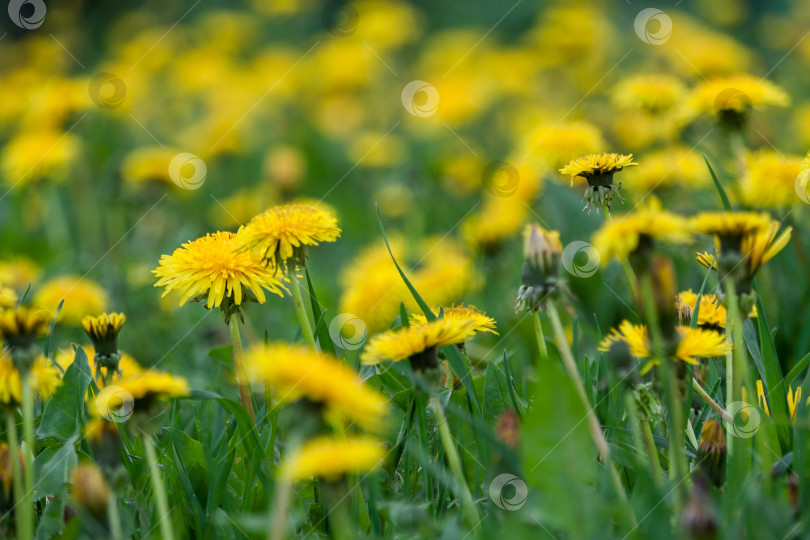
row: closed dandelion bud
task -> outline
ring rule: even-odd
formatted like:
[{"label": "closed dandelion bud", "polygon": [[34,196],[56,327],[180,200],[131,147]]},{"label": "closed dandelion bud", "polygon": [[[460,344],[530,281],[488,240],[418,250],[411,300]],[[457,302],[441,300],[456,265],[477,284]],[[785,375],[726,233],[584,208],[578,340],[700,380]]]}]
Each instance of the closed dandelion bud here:
[{"label": "closed dandelion bud", "polygon": [[515,308],[516,311],[536,311],[543,299],[558,289],[562,289],[564,285],[560,278],[562,248],[557,231],[548,231],[536,224],[529,224],[524,231],[524,262],[521,273],[521,283]]},{"label": "closed dandelion bud", "polygon": [[93,464],[84,464],[79,466],[74,470],[71,478],[73,495],[82,507],[95,516],[103,516],[106,510],[109,497],[109,488],[105,479],[98,467]]},{"label": "closed dandelion bud", "polygon": [[682,513],[681,520],[682,526],[692,539],[699,540],[714,540],[717,536],[718,524],[712,499],[705,478],[700,475],[695,475],[693,482],[693,489],[688,502]]},{"label": "closed dandelion bud", "polygon": [[713,419],[707,419],[703,426],[699,443],[697,457],[697,468],[701,472],[718,488],[722,486],[725,480],[727,448],[726,441],[722,426],[719,422]]},{"label": "closed dandelion bud", "polygon": [[508,409],[501,416],[495,428],[496,437],[500,441],[504,443],[504,445],[513,450],[517,449],[520,443],[520,426],[518,416],[514,410]]},{"label": "closed dandelion bud", "polygon": [[10,350],[12,361],[16,370],[22,374],[28,373],[41,353],[36,344],[36,339],[47,332],[51,317],[47,312],[42,310],[22,306],[18,309],[5,309],[0,312],[0,335]]}]

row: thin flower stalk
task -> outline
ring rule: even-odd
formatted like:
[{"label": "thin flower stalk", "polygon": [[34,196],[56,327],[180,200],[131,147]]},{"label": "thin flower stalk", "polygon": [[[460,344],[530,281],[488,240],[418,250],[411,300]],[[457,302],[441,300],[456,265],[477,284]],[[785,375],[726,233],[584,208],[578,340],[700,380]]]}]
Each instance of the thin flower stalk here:
[{"label": "thin flower stalk", "polygon": [[301,288],[301,278],[297,273],[301,270],[295,269],[289,273],[292,284],[291,288],[296,312],[305,342],[313,350],[318,350],[317,347],[308,311],[305,304]]},{"label": "thin flower stalk", "polygon": [[232,343],[233,355],[236,377],[241,403],[250,415],[251,419],[255,422],[255,415],[248,378],[245,365],[244,356],[239,326],[239,322],[237,317],[231,317],[228,323],[230,331],[230,335]]},{"label": "thin flower stalk", "polygon": [[166,540],[174,540],[174,534],[172,526],[165,488],[160,472],[157,459],[154,448],[154,442],[150,435],[142,431],[142,440],[147,461],[150,471],[157,509],[157,517],[162,537]]},{"label": "thin flower stalk", "polygon": [[15,496],[16,522],[18,538],[21,540],[31,540],[33,537],[33,521],[32,506],[26,503],[24,474],[18,457],[19,443],[16,423],[13,412],[6,413],[8,439],[11,456],[13,483]]}]

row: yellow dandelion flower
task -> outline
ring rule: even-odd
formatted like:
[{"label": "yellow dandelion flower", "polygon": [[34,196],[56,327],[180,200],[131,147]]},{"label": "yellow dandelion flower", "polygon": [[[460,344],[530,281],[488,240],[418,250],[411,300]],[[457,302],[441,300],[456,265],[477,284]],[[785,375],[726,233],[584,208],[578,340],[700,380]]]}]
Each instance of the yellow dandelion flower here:
[{"label": "yellow dandelion flower", "polygon": [[465,339],[475,333],[476,322],[472,320],[442,319],[430,322],[422,326],[413,326],[398,330],[393,330],[374,336],[367,344],[361,356],[361,362],[365,365],[375,365],[387,360],[398,361],[410,358],[440,346],[463,343]]},{"label": "yellow dandelion flower", "polygon": [[41,274],[41,270],[39,266],[30,259],[23,257],[16,257],[6,260],[0,262],[0,283],[19,292],[23,292],[30,285],[38,280]]},{"label": "yellow dandelion flower", "polygon": [[5,147],[0,155],[0,169],[6,185],[19,187],[43,178],[48,178],[59,181],[65,178],[80,149],[79,139],[74,135],[50,128],[44,128],[31,131],[24,131],[15,136]]},{"label": "yellow dandelion flower", "polygon": [[505,240],[510,238],[522,227],[528,216],[529,209],[524,201],[510,198],[499,198],[493,197],[485,200],[480,210],[466,219],[462,225],[462,236],[471,246],[488,250],[493,249],[499,245]]},{"label": "yellow dandelion flower", "polygon": [[[473,305],[465,306],[462,304],[457,306],[443,307],[433,307],[432,312],[438,317],[443,311],[443,319],[459,321],[472,321],[474,324],[474,332],[488,332],[499,335],[495,329],[496,325],[496,321],[479,310]],[[411,326],[425,326],[428,322],[424,314],[418,313],[412,313],[409,318]]]},{"label": "yellow dandelion flower", "polygon": [[164,296],[175,290],[182,294],[178,305],[182,305],[192,298],[207,293],[207,301],[206,305],[208,309],[220,307],[225,298],[237,306],[241,305],[247,294],[252,291],[259,303],[265,303],[264,289],[283,297],[284,284],[277,276],[274,268],[265,266],[263,262],[255,260],[247,253],[234,251],[237,244],[236,235],[229,232],[216,232],[184,244],[170,255],[161,255],[160,264],[153,272],[160,279],[155,283],[156,287],[165,287]]},{"label": "yellow dandelion flower", "polygon": [[[136,408],[138,401],[157,399],[164,400],[189,396],[191,392],[188,382],[185,378],[153,369],[138,372],[118,378],[114,384],[130,394],[134,400]],[[123,404],[121,396],[114,394],[110,397],[106,397],[108,406],[114,408]]]},{"label": "yellow dandelion flower", "polygon": [[286,403],[303,398],[323,405],[329,414],[338,419],[348,419],[365,428],[376,429],[380,427],[388,410],[386,397],[364,384],[354,371],[330,355],[313,351],[306,347],[281,343],[273,343],[266,347],[262,345],[252,348],[246,352],[246,364],[254,377],[260,378],[275,389],[274,395],[279,402]]},{"label": "yellow dandelion flower", "polygon": [[308,204],[290,204],[273,208],[253,218],[246,227],[240,229],[235,248],[238,252],[248,250],[255,259],[272,261],[277,268],[292,257],[299,264],[303,263],[305,258],[304,247],[315,246],[322,242],[334,242],[340,235],[341,231],[337,226],[337,219],[327,211],[320,207]]},{"label": "yellow dandelion flower", "polygon": [[4,339],[13,344],[23,341],[29,344],[35,337],[45,335],[51,321],[51,317],[49,313],[41,309],[23,306],[18,309],[4,309],[0,311],[0,338]]},{"label": "yellow dandelion flower", "polygon": [[47,310],[54,315],[59,304],[64,299],[64,303],[58,317],[58,322],[69,325],[80,324],[85,315],[91,315],[105,311],[110,300],[104,289],[95,283],[80,276],[66,275],[51,279],[40,286],[33,299],[33,304]]},{"label": "yellow dandelion flower", "polygon": [[616,218],[605,223],[595,234],[593,238],[593,246],[604,259],[615,257],[619,259],[624,259],[633,252],[654,240],[670,243],[686,243],[690,241],[691,237],[688,220],[676,214],[663,210],[658,199],[651,197],[646,205],[639,206],[635,212]]},{"label": "yellow dandelion flower", "polygon": [[[698,316],[698,326],[719,329],[724,329],[726,324],[727,316],[727,310],[719,301],[716,295],[712,294],[704,294],[701,299],[700,308]],[[685,322],[691,320],[699,295],[691,290],[681,291],[676,300],[676,308]]]},{"label": "yellow dandelion flower", "polygon": [[741,238],[745,236],[766,229],[769,225],[772,219],[766,214],[750,212],[702,212],[691,219],[691,226],[697,232],[712,235],[721,238]]},{"label": "yellow dandelion flower", "polygon": [[385,449],[382,443],[374,439],[368,438],[362,438],[340,439],[328,437],[319,437],[309,441],[296,450],[295,454],[289,457],[283,467],[283,475],[293,480],[305,480],[313,477],[324,478],[328,480],[335,480],[349,473],[360,473],[370,471],[377,467],[385,456]]},{"label": "yellow dandelion flower", "polygon": [[719,116],[720,120],[737,122],[751,111],[771,106],[784,107],[789,105],[790,99],[786,92],[779,86],[769,81],[746,74],[739,74],[730,76],[713,78],[698,85],[691,98],[691,105],[698,114]]},{"label": "yellow dandelion flower", "polygon": [[13,289],[4,286],[0,283],[0,308],[4,308],[14,306],[18,299],[17,295]]},{"label": "yellow dandelion flower", "polygon": [[790,206],[797,201],[795,184],[802,168],[802,159],[797,156],[787,156],[768,150],[764,150],[753,153],[747,153],[745,157],[746,173],[739,182],[743,201],[748,205],[761,208],[777,208]]},{"label": "yellow dandelion flower", "polygon": [[650,191],[669,188],[677,189],[706,187],[711,181],[704,161],[699,153],[689,148],[682,146],[676,146],[661,150],[653,151],[645,154],[644,161],[644,166],[631,169],[623,174],[623,183],[628,189],[632,189],[639,193],[646,193]]},{"label": "yellow dandelion flower", "polygon": [[658,74],[644,74],[629,77],[619,82],[614,89],[612,97],[615,105],[621,109],[630,110],[641,110],[654,115],[665,113],[670,111],[683,102],[686,96],[686,88],[678,78],[670,75]]},{"label": "yellow dandelion flower", "polygon": [[[48,398],[60,384],[60,372],[50,361],[40,354],[36,358],[30,367],[29,378],[30,385],[34,394],[43,400]],[[16,406],[22,403],[22,381],[19,372],[15,367],[11,357],[7,350],[1,350],[0,355],[0,404]]]},{"label": "yellow dandelion flower", "polygon": [[571,176],[571,187],[575,178],[580,177],[587,179],[590,184],[591,180],[597,181],[606,178],[612,183],[612,175],[626,167],[637,165],[633,160],[632,154],[626,155],[614,153],[608,153],[604,154],[593,154],[578,158],[570,162],[564,167],[559,172],[565,176]]},{"label": "yellow dandelion flower", "polygon": [[117,350],[115,346],[117,337],[126,319],[125,315],[121,313],[105,313],[96,317],[86,316],[82,321],[82,325],[91,340],[97,348],[110,344]]},{"label": "yellow dandelion flower", "polygon": [[178,153],[176,149],[156,147],[144,147],[133,150],[125,157],[121,166],[121,177],[127,184],[140,189],[150,182],[167,184],[174,186],[174,182],[169,174],[169,166],[172,160]]},{"label": "yellow dandelion flower", "polygon": [[[677,360],[691,364],[697,364],[697,359],[725,356],[731,349],[731,343],[725,335],[716,331],[697,328],[695,329],[680,325],[676,330],[680,337],[675,356]],[[631,355],[640,358],[650,358],[651,354],[651,347],[647,329],[645,325],[635,325],[625,320],[600,343],[599,350],[603,352],[608,352],[613,344],[621,342],[627,345]],[[641,370],[642,374],[646,373],[654,366],[659,364],[659,360],[652,357]]]},{"label": "yellow dandelion flower", "polygon": [[569,162],[574,157],[603,151],[607,145],[598,127],[592,124],[581,121],[547,124],[532,130],[524,144],[527,148],[531,148],[533,153],[544,159],[554,168],[558,168]]}]

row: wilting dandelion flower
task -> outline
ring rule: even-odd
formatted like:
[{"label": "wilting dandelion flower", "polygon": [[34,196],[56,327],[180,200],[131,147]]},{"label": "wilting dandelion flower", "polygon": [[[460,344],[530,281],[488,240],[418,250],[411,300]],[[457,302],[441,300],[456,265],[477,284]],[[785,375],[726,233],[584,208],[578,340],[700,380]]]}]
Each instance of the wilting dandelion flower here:
[{"label": "wilting dandelion flower", "polygon": [[284,286],[273,267],[268,267],[261,261],[254,260],[248,253],[239,253],[234,250],[237,244],[236,235],[229,232],[216,232],[184,244],[170,255],[162,255],[159,266],[152,272],[159,278],[155,287],[165,286],[164,297],[175,289],[181,293],[180,305],[199,295],[207,295],[206,305],[208,309],[219,307],[239,306],[253,294],[259,303],[265,303],[264,289],[283,297]]},{"label": "wilting dandelion flower", "polygon": [[417,371],[438,368],[438,361],[436,348],[446,345],[463,343],[466,338],[474,334],[476,323],[471,320],[438,319],[421,326],[413,326],[398,330],[393,330],[374,336],[366,346],[361,356],[361,362],[366,365],[378,364],[386,360],[397,361],[409,359],[413,368]]},{"label": "wilting dandelion flower", "polygon": [[349,473],[360,473],[372,470],[379,465],[385,454],[385,449],[382,443],[374,439],[368,438],[360,438],[340,439],[329,437],[318,437],[307,442],[288,458],[283,466],[283,475],[293,480],[305,480],[313,477],[331,480],[336,480]]},{"label": "wilting dandelion flower", "polygon": [[[724,334],[712,330],[696,329],[680,326],[675,329],[680,337],[674,357],[683,362],[690,364],[697,364],[697,358],[709,358],[725,356],[731,349],[731,343]],[[635,325],[625,320],[616,328],[612,329],[610,334],[600,343],[599,350],[603,352],[608,352],[614,344],[623,343],[628,347],[631,355],[640,358],[651,358],[644,366],[641,371],[642,374],[647,372],[654,366],[659,364],[659,360],[651,357],[651,347],[647,328],[643,325]]]},{"label": "wilting dandelion flower", "polygon": [[610,153],[608,154],[593,154],[573,160],[559,171],[564,175],[571,177],[571,186],[576,177],[581,177],[587,180],[588,184],[584,197],[586,204],[585,208],[595,207],[597,211],[605,205],[609,211],[611,202],[621,188],[621,183],[616,186],[612,183],[614,174],[626,167],[637,165],[633,160],[632,154],[628,155]]},{"label": "wilting dandelion flower", "polygon": [[605,223],[595,234],[593,240],[593,245],[603,258],[615,257],[622,260],[638,250],[652,248],[653,241],[677,244],[688,243],[691,239],[691,235],[688,220],[676,214],[663,210],[660,201],[654,198],[650,198],[647,204],[639,207],[636,211]]},{"label": "wilting dandelion flower", "polygon": [[47,310],[54,315],[59,304],[63,299],[64,301],[57,320],[61,323],[71,325],[78,325],[86,315],[90,315],[102,312],[106,309],[109,302],[109,296],[101,286],[81,276],[66,275],[57,277],[47,281],[40,286],[34,296],[32,303]]},{"label": "wilting dandelion flower", "polygon": [[266,347],[262,344],[246,351],[246,367],[253,377],[260,378],[275,390],[274,396],[277,401],[284,403],[305,399],[323,408],[326,415],[339,420],[348,419],[367,429],[376,429],[380,427],[388,410],[387,398],[363,383],[355,372],[332,356],[325,353],[317,352],[303,346],[284,343],[272,343]]},{"label": "wilting dandelion flower", "polygon": [[[473,321],[475,332],[490,332],[497,335],[495,328],[496,321],[482,312],[472,305],[466,306],[462,305],[447,307],[435,307],[431,310],[437,317],[442,316],[443,319],[461,321]],[[423,326],[428,323],[426,316],[419,313],[414,313],[409,316],[410,324],[414,326]]]},{"label": "wilting dandelion flower", "polygon": [[297,266],[305,263],[307,246],[316,246],[322,242],[334,242],[340,235],[341,231],[337,225],[337,219],[321,205],[299,204],[290,204],[275,207],[255,217],[239,232],[234,247],[235,251],[249,251],[254,260],[269,261],[274,268],[283,268],[291,258]]}]

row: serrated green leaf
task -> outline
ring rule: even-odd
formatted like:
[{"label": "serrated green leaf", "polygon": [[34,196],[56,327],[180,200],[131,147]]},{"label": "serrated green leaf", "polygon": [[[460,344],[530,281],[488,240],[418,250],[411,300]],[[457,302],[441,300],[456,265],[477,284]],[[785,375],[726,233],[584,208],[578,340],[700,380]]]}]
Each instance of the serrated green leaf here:
[{"label": "serrated green leaf", "polygon": [[83,348],[74,346],[75,354],[73,361],[66,371],[61,384],[47,403],[40,425],[36,433],[38,439],[52,438],[62,441],[69,439],[78,433],[84,417],[85,393],[92,377],[87,357]]}]

